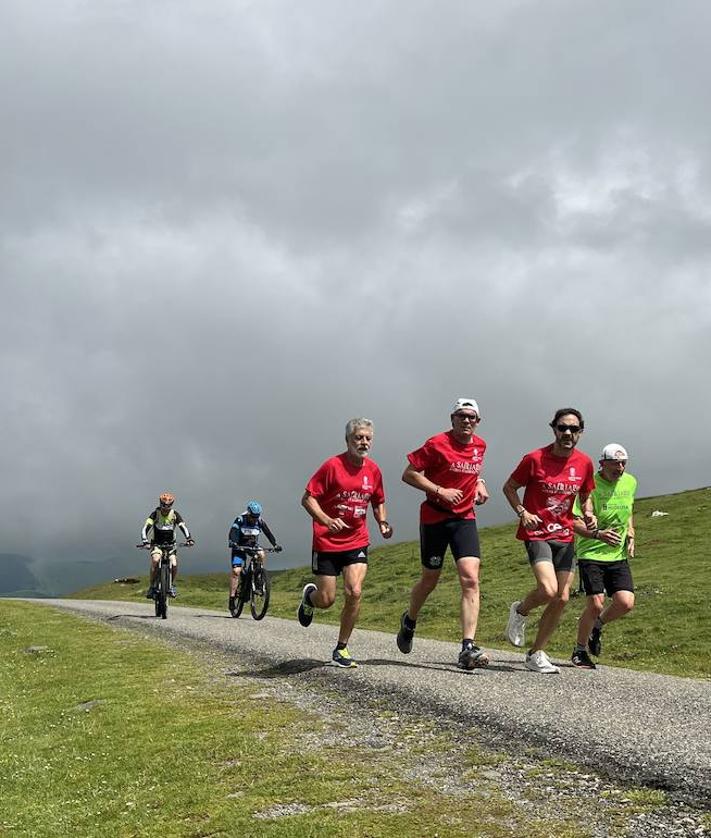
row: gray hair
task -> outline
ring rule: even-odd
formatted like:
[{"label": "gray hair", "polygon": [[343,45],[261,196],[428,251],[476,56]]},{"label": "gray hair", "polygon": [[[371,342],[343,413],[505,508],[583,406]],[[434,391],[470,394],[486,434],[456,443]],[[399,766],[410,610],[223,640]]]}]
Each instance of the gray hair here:
[{"label": "gray hair", "polygon": [[358,418],[353,418],[347,422],[345,430],[346,439],[350,438],[357,428],[363,427],[368,428],[372,431],[373,427],[373,422],[365,417],[360,417]]}]

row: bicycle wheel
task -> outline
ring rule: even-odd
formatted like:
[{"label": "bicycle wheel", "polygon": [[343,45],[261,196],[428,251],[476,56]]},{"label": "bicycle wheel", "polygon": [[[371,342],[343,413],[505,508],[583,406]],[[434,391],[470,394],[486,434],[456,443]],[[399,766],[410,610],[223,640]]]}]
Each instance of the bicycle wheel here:
[{"label": "bicycle wheel", "polygon": [[242,612],[244,606],[243,589],[243,575],[240,575],[240,577],[234,599],[235,604],[230,613],[233,618],[239,618]]},{"label": "bicycle wheel", "polygon": [[171,582],[170,563],[166,562],[161,565],[160,576],[160,588],[158,596],[158,602],[159,616],[163,619],[167,619],[167,607],[168,593]]},{"label": "bicycle wheel", "polygon": [[252,617],[256,620],[261,620],[266,614],[269,606],[271,585],[269,575],[262,567],[258,575],[254,576],[251,588],[250,606]]}]

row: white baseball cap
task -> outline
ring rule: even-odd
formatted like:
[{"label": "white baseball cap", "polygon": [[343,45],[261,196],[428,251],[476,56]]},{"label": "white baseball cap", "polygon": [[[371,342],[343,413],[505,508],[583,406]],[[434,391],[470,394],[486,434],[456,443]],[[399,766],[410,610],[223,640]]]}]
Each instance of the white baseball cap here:
[{"label": "white baseball cap", "polygon": [[453,407],[451,413],[455,413],[461,410],[472,410],[476,412],[477,416],[481,419],[481,414],[476,400],[469,398],[458,398]]},{"label": "white baseball cap", "polygon": [[603,460],[614,460],[621,461],[621,460],[628,461],[628,453],[624,447],[616,443],[610,443],[603,448],[600,459]]}]

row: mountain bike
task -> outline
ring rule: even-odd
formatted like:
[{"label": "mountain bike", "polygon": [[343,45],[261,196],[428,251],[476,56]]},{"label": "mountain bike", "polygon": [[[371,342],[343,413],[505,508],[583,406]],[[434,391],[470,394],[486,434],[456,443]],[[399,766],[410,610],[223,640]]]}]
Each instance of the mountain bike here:
[{"label": "mountain bike", "polygon": [[274,548],[238,546],[235,548],[245,553],[246,561],[241,572],[235,597],[235,604],[231,611],[232,617],[239,618],[246,603],[250,602],[250,609],[253,619],[260,620],[266,615],[269,606],[271,586],[270,578],[258,554],[262,552],[280,552]]},{"label": "mountain bike", "polygon": [[[159,549],[161,553],[159,565],[159,572],[157,578],[153,597],[155,606],[155,616],[167,620],[168,599],[172,585],[170,556],[178,548],[175,541],[162,544],[147,545],[145,544],[135,545],[140,549],[152,550]],[[195,542],[181,542],[180,547],[190,547]]]}]

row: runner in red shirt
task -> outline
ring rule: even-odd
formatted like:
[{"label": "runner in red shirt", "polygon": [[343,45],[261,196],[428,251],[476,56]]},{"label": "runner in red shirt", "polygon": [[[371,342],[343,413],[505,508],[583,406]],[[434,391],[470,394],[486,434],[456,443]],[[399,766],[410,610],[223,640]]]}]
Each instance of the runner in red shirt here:
[{"label": "runner in red shirt", "polygon": [[[551,423],[555,439],[552,444],[526,454],[503,487],[504,495],[520,519],[516,537],[524,542],[537,586],[523,599],[511,604],[506,634],[514,646],[524,646],[526,617],[534,609],[542,605],[546,606],[540,620],[537,636],[525,659],[526,667],[539,673],[554,674],[560,671],[550,660],[544,650],[559,622],[569,597],[569,591],[574,572],[573,503],[578,495],[586,524],[594,529],[595,523],[590,495],[595,487],[593,462],[585,453],[574,450],[585,427],[582,414],[572,407],[557,410]],[[523,502],[519,498],[518,489],[525,487]]]},{"label": "runner in red shirt", "polygon": [[349,421],[346,426],[347,451],[325,461],[309,481],[301,502],[313,520],[313,540],[312,571],[316,577],[316,584],[310,582],[304,587],[297,615],[300,624],[306,628],[312,623],[314,608],[329,609],[335,601],[337,576],[343,572],[345,601],[341,616],[338,643],[332,657],[333,663],[345,668],[358,666],[346,647],[360,610],[361,588],[366,574],[369,537],[366,518],[368,506],[372,506],[382,537],[389,539],[394,532],[387,520],[382,476],[378,465],[368,458],[373,438],[373,424],[369,419],[357,418]]},{"label": "runner in red shirt", "polygon": [[403,481],[425,493],[426,497],[420,509],[420,532],[422,575],[411,591],[409,608],[403,613],[397,639],[398,649],[407,655],[411,650],[418,615],[428,596],[438,584],[446,551],[449,547],[455,562],[462,592],[461,600],[462,647],[457,666],[467,670],[489,665],[489,656],[474,643],[479,611],[479,583],[480,549],[474,506],[486,502],[488,495],[481,473],[486,443],[474,433],[480,420],[479,408],[475,399],[457,399],[451,414],[452,429],[429,438],[423,446],[408,455],[409,464],[402,476]]}]

